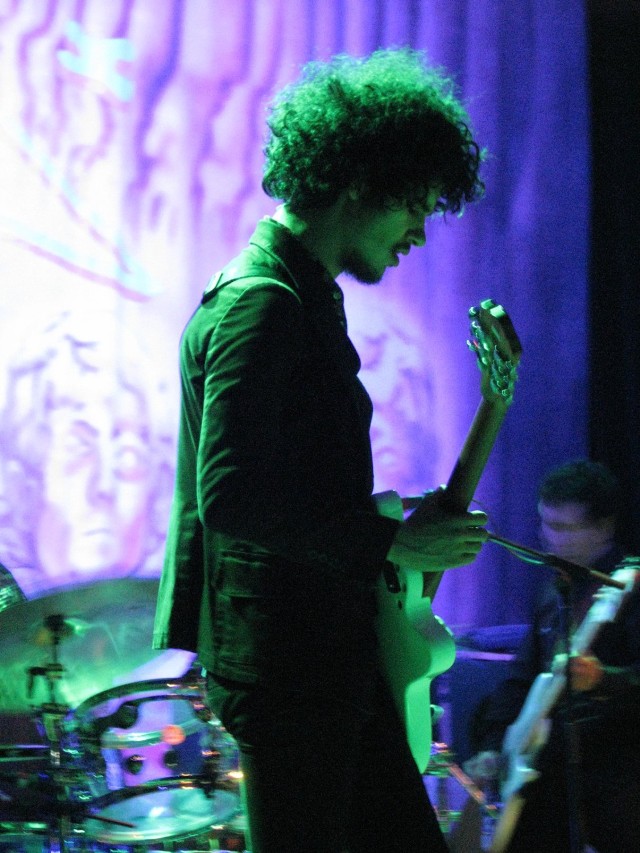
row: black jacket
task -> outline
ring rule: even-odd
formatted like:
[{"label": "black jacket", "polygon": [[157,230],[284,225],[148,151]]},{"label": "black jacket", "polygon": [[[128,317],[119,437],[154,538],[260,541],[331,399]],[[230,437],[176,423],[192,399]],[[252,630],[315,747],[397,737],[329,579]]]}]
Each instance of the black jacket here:
[{"label": "black jacket", "polygon": [[347,335],[340,288],[288,230],[271,219],[261,220],[247,248],[212,281],[181,340],[182,403],[175,493],[156,617],[154,646],[196,650],[203,665],[214,674],[245,682],[298,683],[350,692],[375,669],[375,638],[373,634],[373,587],[398,524],[376,514],[371,498],[373,482],[369,429],[372,404],[357,375],[361,363]]}]

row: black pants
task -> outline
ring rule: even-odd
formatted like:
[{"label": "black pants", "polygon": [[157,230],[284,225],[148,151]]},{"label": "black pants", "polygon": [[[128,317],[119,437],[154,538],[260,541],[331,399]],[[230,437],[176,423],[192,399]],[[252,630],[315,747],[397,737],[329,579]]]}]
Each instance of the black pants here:
[{"label": "black pants", "polygon": [[247,807],[253,853],[445,853],[447,848],[419,773],[409,751],[401,724],[385,688],[379,685],[375,713],[366,713],[353,705],[330,697],[276,693],[264,688],[252,688],[208,677],[209,705],[239,744],[241,765],[245,775]]}]

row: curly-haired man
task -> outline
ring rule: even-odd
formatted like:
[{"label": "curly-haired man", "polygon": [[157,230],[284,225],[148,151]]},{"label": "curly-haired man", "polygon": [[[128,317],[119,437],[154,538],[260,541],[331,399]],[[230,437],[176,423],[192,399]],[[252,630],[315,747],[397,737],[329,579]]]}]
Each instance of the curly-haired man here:
[{"label": "curly-haired man", "polygon": [[343,272],[372,285],[406,253],[425,244],[425,220],[435,212],[456,211],[483,194],[478,172],[482,156],[449,77],[427,65],[421,52],[389,48],[359,59],[344,56],[306,66],[297,82],[282,91],[271,105],[263,186],[268,195],[285,203],[258,225],[247,248],[211,280],[181,342],[182,403],[176,488],[156,618],[155,644],[195,650],[207,674],[210,705],[239,743],[253,853],[361,853],[374,850],[441,851],[447,849],[379,668],[376,646],[374,589],[386,560],[431,572],[472,562],[486,538],[484,513],[450,513],[436,490],[404,523],[378,515],[372,500],[373,475],[369,434],[371,402],[358,378],[359,358],[347,335],[342,294],[334,279]]}]

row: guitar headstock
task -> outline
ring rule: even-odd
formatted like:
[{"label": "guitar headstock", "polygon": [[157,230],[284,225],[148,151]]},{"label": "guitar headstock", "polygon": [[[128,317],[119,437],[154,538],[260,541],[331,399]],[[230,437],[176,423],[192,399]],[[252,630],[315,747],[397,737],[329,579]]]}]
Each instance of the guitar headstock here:
[{"label": "guitar headstock", "polygon": [[469,309],[471,339],[466,342],[475,355],[482,375],[481,390],[484,399],[490,402],[500,402],[507,406],[512,402],[514,389],[517,378],[517,368],[522,352],[521,344],[511,321],[503,307],[488,299]]}]

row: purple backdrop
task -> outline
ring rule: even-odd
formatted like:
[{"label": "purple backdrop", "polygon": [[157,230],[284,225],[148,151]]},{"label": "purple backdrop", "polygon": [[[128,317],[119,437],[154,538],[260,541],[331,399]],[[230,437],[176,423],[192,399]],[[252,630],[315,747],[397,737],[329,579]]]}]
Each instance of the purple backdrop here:
[{"label": "purple backdrop", "polygon": [[[458,220],[429,223],[427,249],[405,260],[375,290],[344,282],[351,334],[363,357],[363,376],[377,407],[373,431],[377,488],[413,493],[446,481],[479,400],[479,375],[465,345],[468,307],[489,296],[506,305],[526,350],[515,400],[477,493],[495,531],[535,546],[535,486],[544,469],[586,450],[586,269],[589,184],[585,12],[578,0],[422,0],[83,0],[36,2],[4,2],[0,8],[0,245],[2,340],[0,348],[0,560],[11,569],[30,596],[73,582],[130,575],[158,576],[172,483],[177,407],[177,350],[179,334],[210,274],[242,247],[256,220],[274,207],[260,189],[265,101],[309,59],[403,44],[421,48],[455,75],[468,102],[479,139],[489,150],[486,199]],[[455,628],[523,621],[537,575],[489,545],[475,565],[446,575],[434,607]]]}]

